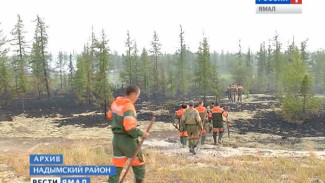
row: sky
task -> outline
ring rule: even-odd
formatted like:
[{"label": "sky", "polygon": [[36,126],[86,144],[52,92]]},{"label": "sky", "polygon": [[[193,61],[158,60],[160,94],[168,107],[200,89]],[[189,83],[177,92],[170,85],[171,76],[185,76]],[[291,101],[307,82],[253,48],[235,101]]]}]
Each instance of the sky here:
[{"label": "sky", "polygon": [[277,30],[284,47],[294,38],[297,43],[308,39],[308,51],[314,51],[325,47],[325,27],[323,23],[325,0],[303,0],[302,14],[286,14],[270,15],[256,14],[255,0],[0,0],[0,29],[3,29],[5,35],[10,38],[9,33],[17,22],[17,13],[24,20],[27,40],[31,45],[35,28],[36,15],[42,16],[49,27],[48,31],[49,39],[48,50],[54,54],[60,51],[73,52],[71,51],[81,52],[84,44],[89,41],[92,25],[98,37],[103,28],[107,34],[110,49],[119,53],[125,53],[126,30],[130,30],[131,37],[137,41],[138,49],[142,51],[143,47],[150,49],[150,42],[153,36],[153,31],[157,32],[161,43],[163,53],[174,53],[179,46],[179,25],[182,25],[185,35],[185,42],[191,51],[196,51],[204,34],[208,39],[210,46],[210,50],[236,52],[238,48],[238,41],[241,40],[243,52],[249,48],[254,52],[258,50],[260,43],[273,37]]}]

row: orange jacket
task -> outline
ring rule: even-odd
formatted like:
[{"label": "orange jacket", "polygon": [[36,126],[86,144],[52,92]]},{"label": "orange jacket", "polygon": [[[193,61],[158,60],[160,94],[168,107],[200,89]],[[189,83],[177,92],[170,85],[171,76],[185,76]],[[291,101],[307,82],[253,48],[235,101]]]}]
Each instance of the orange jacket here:
[{"label": "orange jacket", "polygon": [[180,108],[177,112],[176,110],[176,115],[179,117],[181,117],[186,109],[182,108]]},{"label": "orange jacket", "polygon": [[206,108],[202,106],[199,106],[194,109],[197,109],[199,113],[203,112],[207,112],[207,109]]},{"label": "orange jacket", "polygon": [[[228,112],[226,112],[219,106],[214,106],[212,109],[212,113],[223,113],[221,114],[225,117],[228,117]],[[212,114],[211,115],[212,117]]]}]

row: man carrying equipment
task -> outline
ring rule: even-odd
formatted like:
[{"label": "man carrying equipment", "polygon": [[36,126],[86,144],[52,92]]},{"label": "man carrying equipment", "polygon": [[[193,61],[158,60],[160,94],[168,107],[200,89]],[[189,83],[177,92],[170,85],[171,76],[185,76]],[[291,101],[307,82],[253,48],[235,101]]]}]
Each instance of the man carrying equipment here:
[{"label": "man carrying equipment", "polygon": [[201,119],[198,111],[194,108],[194,104],[193,101],[190,101],[189,104],[189,108],[183,113],[182,118],[181,117],[183,123],[185,123],[187,131],[189,138],[189,144],[190,152],[194,154],[195,156],[195,150],[194,150],[198,143],[199,133],[199,131],[203,129],[201,122]]},{"label": "man carrying equipment", "polygon": [[236,101],[241,102],[242,102],[242,96],[244,92],[244,89],[242,85],[240,84],[239,83],[237,88],[238,92],[238,100]]},{"label": "man carrying equipment", "polygon": [[180,141],[183,147],[185,147],[187,145],[188,133],[187,133],[185,124],[181,122],[181,118],[183,114],[186,110],[189,107],[185,104],[182,104],[181,108],[177,111],[176,110],[177,123],[179,124],[179,128],[180,134],[179,133],[180,139]]},{"label": "man carrying equipment", "polygon": [[[112,142],[113,148],[113,152],[112,165],[116,166],[116,176],[110,176],[108,182],[111,183],[118,183],[120,175],[124,166],[128,159],[131,158],[136,149],[138,145],[138,137],[147,138],[150,134],[137,128],[136,112],[134,104],[138,98],[140,94],[140,90],[137,86],[133,85],[129,85],[126,89],[125,97],[117,97],[111,105],[110,111],[107,114],[107,119],[112,120],[111,124],[112,128],[113,135],[114,134]],[[144,178],[145,169],[144,165],[145,159],[140,149],[137,156],[132,163],[132,167],[135,177],[137,183],[142,183]]]},{"label": "man carrying equipment", "polygon": [[223,124],[223,116],[226,117],[228,116],[228,113],[225,113],[223,109],[220,107],[218,102],[216,102],[215,105],[212,110],[212,117],[213,131],[213,135],[214,145],[218,144],[217,143],[217,141],[216,136],[217,138],[217,133],[219,133],[218,142],[218,143],[222,144],[222,139],[224,131],[225,130]]},{"label": "man carrying equipment", "polygon": [[204,105],[203,101],[200,101],[198,105],[199,106],[194,109],[198,110],[201,120],[201,121],[203,128],[201,132],[201,144],[204,144],[206,136],[206,134],[209,129],[208,123],[207,120],[207,110],[204,106]]}]

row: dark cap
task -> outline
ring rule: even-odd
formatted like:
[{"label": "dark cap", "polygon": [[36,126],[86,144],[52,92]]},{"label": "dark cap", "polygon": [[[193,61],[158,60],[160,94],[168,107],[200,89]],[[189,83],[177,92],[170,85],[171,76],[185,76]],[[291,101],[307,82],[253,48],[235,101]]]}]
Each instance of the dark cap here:
[{"label": "dark cap", "polygon": [[194,102],[192,101],[193,100],[189,101],[188,105],[190,106],[194,106]]}]

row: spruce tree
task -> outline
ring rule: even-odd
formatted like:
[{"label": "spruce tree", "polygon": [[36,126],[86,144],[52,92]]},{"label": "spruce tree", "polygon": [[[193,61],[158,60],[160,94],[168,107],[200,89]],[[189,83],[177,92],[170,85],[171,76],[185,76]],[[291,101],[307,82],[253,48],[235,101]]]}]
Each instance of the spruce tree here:
[{"label": "spruce tree", "polygon": [[133,42],[130,35],[129,31],[127,31],[127,38],[125,42],[126,52],[126,54],[122,57],[124,57],[123,64],[123,70],[121,73],[121,78],[124,79],[122,80],[128,84],[128,85],[133,84],[134,70],[133,57],[132,55],[134,47],[133,46]]},{"label": "spruce tree", "polygon": [[69,66],[68,64],[69,68],[68,68],[69,70],[68,83],[71,88],[72,93],[74,90],[73,84],[73,80],[75,72],[73,62],[73,56],[70,52],[69,57]]},{"label": "spruce tree", "polygon": [[[3,35],[1,27],[0,26],[0,93],[3,97],[4,99],[4,103],[6,106],[11,98],[10,92],[11,94],[11,86],[10,67],[9,60],[7,56],[7,54],[9,50],[6,46],[7,42],[8,42],[5,36]],[[1,22],[0,25],[1,26]]]},{"label": "spruce tree", "polygon": [[152,79],[153,72],[152,67],[152,63],[149,57],[148,52],[144,47],[143,49],[140,57],[141,69],[141,73],[140,77],[141,77],[142,84],[140,85],[144,92],[147,96],[148,97],[151,86],[154,81]]},{"label": "spruce tree", "polygon": [[96,76],[95,94],[97,99],[98,100],[100,105],[104,107],[105,115],[106,117],[106,107],[108,103],[108,102],[112,101],[112,97],[111,88],[109,84],[108,78],[109,64],[109,52],[108,41],[105,33],[103,29],[102,31],[100,41],[99,40],[97,46],[98,50],[99,50],[97,54],[98,60]]},{"label": "spruce tree", "polygon": [[153,65],[153,81],[154,81],[152,89],[153,95],[153,99],[156,103],[156,96],[158,91],[160,91],[161,87],[160,89],[159,85],[161,82],[161,78],[158,77],[161,75],[161,70],[159,73],[159,57],[160,57],[162,53],[161,52],[161,43],[159,42],[159,38],[157,33],[154,30],[154,34],[152,42],[151,41],[152,48],[150,51],[151,55],[152,53]]},{"label": "spruce tree", "polygon": [[[178,61],[176,66],[177,70],[176,77],[175,77],[177,85],[177,93],[181,95],[181,96],[185,95],[188,90],[187,71],[186,55],[187,49],[186,51],[186,46],[184,38],[184,32],[181,25],[180,26],[180,32],[179,36],[180,40],[180,46],[177,53],[179,56]],[[171,72],[170,74],[172,74]]]},{"label": "spruce tree", "polygon": [[49,77],[50,79],[49,72],[49,66],[48,62],[49,60],[49,56],[46,50],[48,42],[47,27],[43,19],[38,16],[37,17],[35,21],[36,23],[36,28],[35,32],[34,41],[35,45],[32,46],[37,46],[37,48],[33,51],[37,51],[40,53],[36,54],[39,57],[37,58],[40,63],[40,65],[38,65],[43,73],[43,80],[46,90],[48,99],[50,99],[51,93],[50,88]]},{"label": "spruce tree", "polygon": [[11,44],[14,48],[13,52],[14,52],[13,60],[14,62],[15,69],[16,93],[21,96],[22,104],[22,108],[24,112],[25,110],[25,105],[24,103],[25,97],[28,91],[27,69],[28,66],[26,52],[27,44],[25,38],[25,34],[23,21],[20,17],[20,15],[17,15],[18,19],[16,24],[14,28],[11,32],[12,37]]},{"label": "spruce tree", "polygon": [[64,67],[66,64],[66,59],[63,57],[65,57],[62,51],[60,51],[58,55],[57,61],[56,65],[57,63],[57,68],[59,73],[60,81],[60,88],[62,91],[63,87],[63,79],[64,71]]},{"label": "spruce tree", "polygon": [[195,72],[195,81],[197,84],[197,90],[201,96],[203,94],[203,98],[206,103],[206,97],[211,89],[213,82],[212,83],[214,73],[213,72],[212,65],[210,61],[210,55],[209,46],[208,42],[207,37],[204,36],[202,41],[197,52],[197,56]]}]

